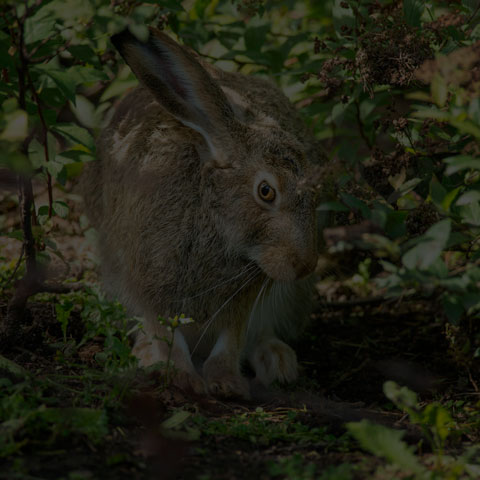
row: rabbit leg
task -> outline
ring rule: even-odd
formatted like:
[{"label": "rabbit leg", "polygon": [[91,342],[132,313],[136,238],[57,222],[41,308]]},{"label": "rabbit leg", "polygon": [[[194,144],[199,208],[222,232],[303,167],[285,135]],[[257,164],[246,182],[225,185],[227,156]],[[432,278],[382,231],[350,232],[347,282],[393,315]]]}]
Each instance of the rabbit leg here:
[{"label": "rabbit leg", "polygon": [[240,358],[241,346],[238,337],[238,331],[231,329],[225,329],[221,333],[215,345],[203,366],[203,372],[209,392],[216,396],[225,397],[238,397],[249,398],[250,396],[248,380],[242,376],[240,369]]},{"label": "rabbit leg", "polygon": [[250,363],[254,369],[256,374],[256,380],[259,380],[263,385],[267,386],[274,381],[278,381],[282,383],[289,383],[295,381],[298,376],[298,367],[296,354],[292,348],[273,335],[268,337],[262,337],[257,343],[252,353],[249,358]]},{"label": "rabbit leg", "polygon": [[165,326],[161,325],[155,320],[151,320],[145,319],[143,331],[138,333],[132,352],[139,360],[140,366],[146,367],[158,362],[162,362],[167,363],[169,358],[169,350],[171,347],[170,358],[174,365],[174,372],[173,383],[183,390],[191,390],[199,394],[207,393],[205,383],[201,376],[197,373],[191,359],[189,349],[183,335],[179,329],[176,330],[173,343],[170,347],[162,338],[170,338],[171,332],[167,330]]}]

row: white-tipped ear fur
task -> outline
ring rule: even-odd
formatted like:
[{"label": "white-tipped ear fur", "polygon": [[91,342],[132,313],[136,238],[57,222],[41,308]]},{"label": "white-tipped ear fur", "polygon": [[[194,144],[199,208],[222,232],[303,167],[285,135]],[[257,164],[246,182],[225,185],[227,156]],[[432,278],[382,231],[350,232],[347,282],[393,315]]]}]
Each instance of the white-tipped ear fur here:
[{"label": "white-tipped ear fur", "polygon": [[151,27],[148,40],[143,43],[127,30],[113,36],[111,40],[141,83],[151,91],[159,103],[172,115],[185,125],[199,132],[204,138],[214,162],[221,166],[227,166],[231,141],[229,127],[234,121],[234,113],[224,93],[207,72],[191,54],[165,34]]}]

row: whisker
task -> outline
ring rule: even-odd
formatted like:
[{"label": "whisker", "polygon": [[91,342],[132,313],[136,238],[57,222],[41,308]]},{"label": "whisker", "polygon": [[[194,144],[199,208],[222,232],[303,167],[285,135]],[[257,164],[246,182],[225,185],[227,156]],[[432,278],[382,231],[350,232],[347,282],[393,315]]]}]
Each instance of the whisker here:
[{"label": "whisker", "polygon": [[253,275],[250,271],[247,281],[242,284],[219,308],[210,318],[207,322],[202,333],[199,338],[194,347],[191,353],[192,356],[205,335],[208,329],[214,320],[223,308],[241,291],[244,287],[258,276],[261,272],[260,268],[253,269]]},{"label": "whisker", "polygon": [[254,270],[256,266],[255,262],[251,261],[242,269],[240,273],[238,273],[232,277],[225,280],[207,289],[192,296],[185,297],[179,300],[176,300],[176,302],[181,302],[199,297],[223,285],[232,281],[239,277],[248,273]]},{"label": "whisker", "polygon": [[[263,317],[264,302],[266,294],[266,288],[264,288],[262,293],[261,308],[261,314]],[[268,281],[271,278],[267,277],[266,285],[268,285]],[[272,283],[273,285],[273,281],[272,279]]]},{"label": "whisker", "polygon": [[247,325],[246,334],[244,335],[248,336],[249,331],[251,323],[251,321],[261,295],[268,281],[268,277],[266,277],[255,299],[255,301],[251,310],[248,321]]},{"label": "whisker", "polygon": [[272,287],[273,308],[274,313],[275,312],[278,312],[278,307],[279,301],[278,303],[279,293],[280,288],[278,282],[273,282]]}]

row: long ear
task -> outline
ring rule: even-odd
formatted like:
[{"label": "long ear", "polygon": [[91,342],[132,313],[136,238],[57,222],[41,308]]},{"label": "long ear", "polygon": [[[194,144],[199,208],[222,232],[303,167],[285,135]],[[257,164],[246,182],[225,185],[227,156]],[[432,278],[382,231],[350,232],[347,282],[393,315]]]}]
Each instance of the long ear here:
[{"label": "long ear", "polygon": [[235,121],[233,111],[223,92],[206,71],[191,54],[165,34],[150,27],[149,39],[143,43],[127,30],[115,35],[110,39],[142,84],[147,87],[166,110],[184,124],[199,132],[204,138],[215,163],[219,166],[228,166],[229,149],[232,144],[228,126]]}]

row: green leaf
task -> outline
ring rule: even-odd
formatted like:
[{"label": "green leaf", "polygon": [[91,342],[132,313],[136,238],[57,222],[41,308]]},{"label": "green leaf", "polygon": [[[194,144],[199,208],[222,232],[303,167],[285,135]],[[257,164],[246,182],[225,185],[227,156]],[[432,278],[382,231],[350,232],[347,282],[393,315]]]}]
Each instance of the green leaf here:
[{"label": "green leaf", "polygon": [[402,409],[409,408],[416,408],[418,405],[418,399],[416,393],[412,391],[406,387],[401,387],[393,381],[386,381],[383,386],[383,390],[386,397],[390,400],[398,407]]},{"label": "green leaf", "polygon": [[459,212],[462,219],[462,223],[467,223],[476,226],[480,226],[480,202],[477,202],[472,203],[459,207]]},{"label": "green leaf", "polygon": [[471,190],[467,192],[466,192],[459,197],[455,203],[457,206],[461,206],[466,205],[480,201],[480,191],[476,190]]},{"label": "green leaf", "polygon": [[426,239],[430,239],[438,241],[442,245],[446,245],[450,234],[451,228],[451,222],[448,218],[437,223],[428,229],[424,236]]},{"label": "green leaf", "polygon": [[49,76],[53,81],[64,96],[73,103],[75,103],[75,98],[76,82],[74,78],[68,71],[64,71],[56,70],[52,68],[48,65],[38,65],[34,68],[39,72]]},{"label": "green leaf", "polygon": [[10,360],[0,355],[0,371],[8,372],[13,375],[17,377],[23,377],[27,376],[27,372],[24,368]]},{"label": "green leaf", "polygon": [[405,22],[409,25],[413,27],[420,27],[421,23],[421,18],[425,8],[425,2],[422,0],[403,0],[403,10]]},{"label": "green leaf", "polygon": [[432,97],[437,106],[442,107],[444,106],[447,100],[448,92],[448,88],[447,83],[444,77],[438,74],[435,74],[430,85]]},{"label": "green leaf", "polygon": [[349,5],[346,9],[342,5],[348,3],[341,0],[335,0],[334,4],[332,8],[333,22],[336,33],[338,37],[343,37],[342,27],[344,26],[353,29],[355,26],[355,17],[353,11]]},{"label": "green leaf", "polygon": [[170,417],[166,420],[162,422],[161,427],[165,429],[172,429],[177,427],[184,423],[192,414],[189,412],[185,410],[178,410]]},{"label": "green leaf", "polygon": [[467,310],[478,307],[480,304],[480,293],[476,293],[470,292],[469,293],[465,293],[461,298],[462,304],[466,310]]},{"label": "green leaf", "polygon": [[429,186],[430,190],[430,195],[433,202],[440,209],[444,207],[442,205],[444,200],[448,193],[447,191],[434,175],[432,178]]},{"label": "green leaf", "polygon": [[428,269],[439,257],[447,244],[451,230],[451,219],[445,219],[432,226],[420,239],[420,243],[419,243],[404,254],[402,258],[402,262],[404,266],[412,270],[418,269],[423,270]]},{"label": "green leaf", "polygon": [[244,34],[245,46],[247,51],[260,51],[265,44],[266,36],[271,28],[269,24],[259,26],[247,28]]},{"label": "green leaf", "polygon": [[444,210],[448,212],[450,209],[451,205],[459,193],[462,188],[463,187],[457,187],[446,194],[441,203]]},{"label": "green leaf", "polygon": [[76,95],[76,105],[71,105],[72,111],[80,124],[89,128],[92,129],[99,125],[99,120],[95,114],[95,105],[82,95]]},{"label": "green leaf", "polygon": [[69,161],[84,163],[86,162],[93,161],[95,157],[88,153],[87,154],[84,150],[82,146],[81,149],[72,149],[63,151],[61,154],[57,155],[57,158],[61,158],[62,163],[69,166]]},{"label": "green leaf", "polygon": [[52,15],[52,10],[50,5],[46,5],[41,8],[32,16],[27,17],[25,24],[25,42],[27,45],[44,39],[51,36],[56,32],[55,26],[57,19],[55,15]]},{"label": "green leaf", "polygon": [[4,167],[9,170],[20,174],[29,175],[33,174],[32,166],[28,158],[24,155],[18,152],[0,151],[0,166]]},{"label": "green leaf", "polygon": [[13,112],[4,115],[4,121],[6,122],[6,126],[3,130],[0,135],[0,140],[4,140],[14,142],[23,141],[21,140],[25,139],[28,133],[28,117],[27,113],[23,110],[17,110]]},{"label": "green leaf", "polygon": [[56,200],[58,201],[53,201],[53,208],[56,214],[62,218],[67,218],[69,210],[68,206],[65,202]]},{"label": "green leaf", "polygon": [[[11,37],[4,32],[0,32],[0,68],[4,68],[13,69],[15,68],[15,62],[14,58],[18,55],[18,51],[12,52],[14,54],[10,56],[9,50],[11,46]],[[0,88],[8,88],[6,82],[0,82]]]},{"label": "green leaf", "polygon": [[480,139],[480,127],[471,121],[467,119],[461,119],[461,120],[453,118],[448,118],[451,125],[457,128],[460,132],[472,135],[478,139]]},{"label": "green leaf", "polygon": [[76,65],[69,68],[67,72],[70,78],[76,85],[100,81],[104,81],[108,80],[108,75],[104,72],[95,68],[86,66]]},{"label": "green leaf", "polygon": [[121,79],[117,79],[112,82],[105,90],[100,98],[99,102],[104,102],[109,99],[114,97],[119,96],[128,90],[137,86],[139,81],[135,79],[129,79],[125,80]]},{"label": "green leaf", "polygon": [[394,210],[389,212],[384,226],[384,229],[388,236],[392,238],[397,238],[405,235],[406,229],[406,225],[405,220],[408,215],[408,211],[398,211]]},{"label": "green leaf", "polygon": [[345,193],[341,193],[340,195],[345,204],[352,208],[352,209],[360,211],[362,215],[365,219],[369,219],[371,215],[371,212],[368,206],[362,201],[352,195]]},{"label": "green leaf", "polygon": [[34,139],[30,142],[29,149],[29,158],[34,168],[38,169],[40,168],[45,169],[55,178],[62,169],[63,168],[63,164],[56,161],[55,150],[56,152],[56,141],[54,136],[49,131],[47,135],[48,153],[48,158],[45,157],[45,148],[40,142]]},{"label": "green leaf", "polygon": [[77,125],[71,124],[58,124],[52,127],[53,130],[59,133],[66,138],[85,147],[91,152],[95,152],[95,144],[93,138],[87,129],[81,127]]},{"label": "green leaf", "polygon": [[132,23],[128,26],[128,30],[141,42],[145,43],[148,39],[149,35],[149,31],[147,26],[143,24],[138,24]]},{"label": "green leaf", "polygon": [[413,453],[413,449],[401,440],[405,432],[387,428],[386,426],[372,424],[367,419],[360,422],[351,422],[346,424],[347,429],[360,444],[362,448],[377,456],[384,458],[404,470],[417,474],[423,474],[427,471],[420,463]]},{"label": "green leaf", "polygon": [[442,161],[448,165],[445,172],[446,175],[451,175],[457,172],[462,170],[469,169],[480,170],[480,158],[476,158],[468,155],[456,155],[458,156],[447,157]]},{"label": "green leaf", "polygon": [[451,116],[449,112],[446,112],[437,108],[418,108],[418,110],[412,113],[412,116],[418,118],[432,118],[441,122],[447,122],[451,120]]},{"label": "green leaf", "polygon": [[86,45],[69,45],[68,50],[72,55],[75,58],[84,62],[95,63],[99,60],[96,60],[96,55],[94,51],[90,46]]},{"label": "green leaf", "polygon": [[423,420],[429,425],[430,425],[432,430],[439,439],[442,444],[443,444],[449,435],[451,431],[450,427],[452,423],[452,419],[449,413],[445,408],[440,405],[436,403],[431,404],[427,405],[422,413]]},{"label": "green leaf", "polygon": [[55,304],[56,320],[60,323],[63,335],[64,340],[66,343],[68,322],[70,318],[74,305],[70,302],[66,302],[62,304]]},{"label": "green leaf", "polygon": [[388,201],[389,203],[393,203],[411,191],[415,189],[416,186],[422,182],[422,179],[418,178],[413,178],[403,183],[389,196]]},{"label": "green leaf", "polygon": [[480,125],[480,98],[475,98],[471,100],[471,101],[468,108],[468,114],[471,119],[477,124]]},{"label": "green leaf", "polygon": [[465,310],[461,302],[459,296],[455,295],[446,294],[442,299],[443,308],[447,316],[448,320],[454,324],[457,324],[460,320]]}]

